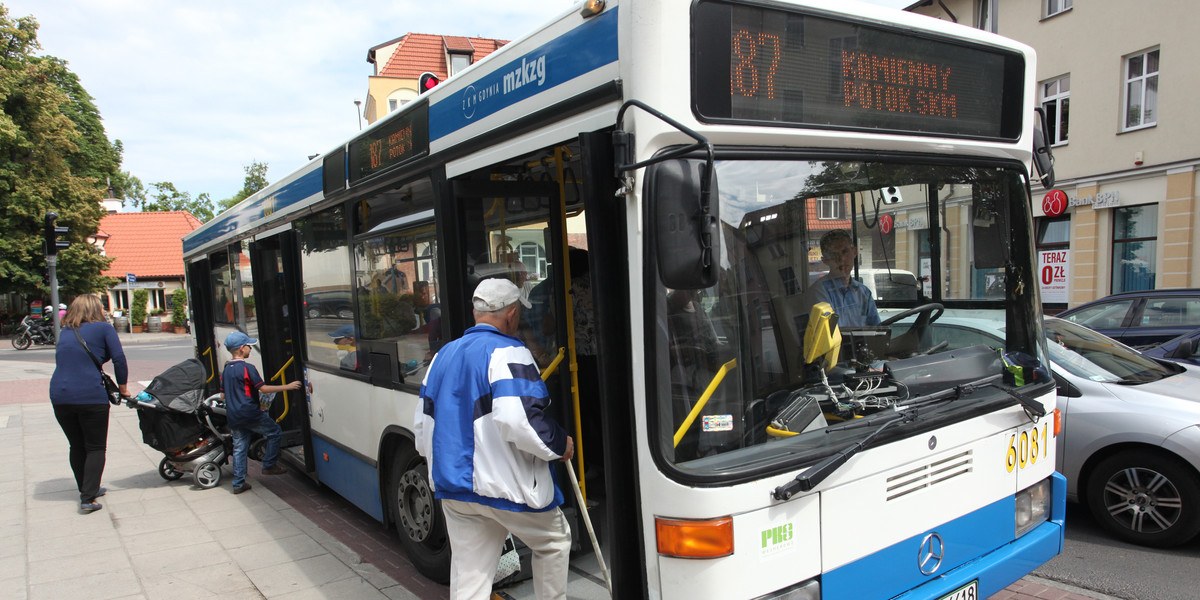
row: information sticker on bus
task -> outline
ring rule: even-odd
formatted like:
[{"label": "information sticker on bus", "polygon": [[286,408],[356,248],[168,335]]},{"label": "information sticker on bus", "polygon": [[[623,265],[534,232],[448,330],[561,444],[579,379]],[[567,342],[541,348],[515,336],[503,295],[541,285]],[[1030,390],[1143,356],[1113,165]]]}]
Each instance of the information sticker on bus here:
[{"label": "information sticker on bus", "polygon": [[938,600],[978,600],[978,581],[974,580],[952,592],[937,599]]}]

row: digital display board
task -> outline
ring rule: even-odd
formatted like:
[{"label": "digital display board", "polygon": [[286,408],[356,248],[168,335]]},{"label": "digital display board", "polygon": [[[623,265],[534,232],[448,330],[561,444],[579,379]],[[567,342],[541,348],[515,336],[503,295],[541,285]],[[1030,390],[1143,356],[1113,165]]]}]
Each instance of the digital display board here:
[{"label": "digital display board", "polygon": [[349,155],[348,176],[350,186],[371,176],[425,155],[429,148],[428,104],[423,102],[414,109],[393,117],[348,144]]},{"label": "digital display board", "polygon": [[930,134],[1015,140],[1021,134],[1024,60],[1019,53],[970,43],[936,38],[907,31],[824,15],[713,1],[701,1],[693,8],[692,99],[697,118],[709,122],[735,122],[917,134]]}]

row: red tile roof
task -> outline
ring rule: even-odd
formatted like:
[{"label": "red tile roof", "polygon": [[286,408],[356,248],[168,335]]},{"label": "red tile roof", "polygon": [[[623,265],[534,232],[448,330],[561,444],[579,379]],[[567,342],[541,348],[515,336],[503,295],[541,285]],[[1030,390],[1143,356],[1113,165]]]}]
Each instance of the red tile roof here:
[{"label": "red tile roof", "polygon": [[430,72],[443,80],[448,78],[447,49],[460,50],[474,49],[472,62],[477,62],[509,41],[484,38],[446,36],[418,33],[409,33],[402,37],[391,56],[387,58],[386,63],[378,72],[379,76],[399,78],[418,79],[423,72]]},{"label": "red tile roof", "polygon": [[110,236],[104,246],[105,255],[116,258],[102,275],[124,278],[128,272],[140,278],[181,278],[185,274],[181,238],[203,224],[195,217],[186,211],[165,211],[160,212],[118,213],[106,215],[100,219],[100,229]]}]

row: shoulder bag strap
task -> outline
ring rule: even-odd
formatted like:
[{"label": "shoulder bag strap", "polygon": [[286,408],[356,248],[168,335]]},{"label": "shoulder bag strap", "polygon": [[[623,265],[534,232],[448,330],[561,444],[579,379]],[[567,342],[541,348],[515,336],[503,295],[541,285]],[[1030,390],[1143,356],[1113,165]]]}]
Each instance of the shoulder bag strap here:
[{"label": "shoulder bag strap", "polygon": [[103,374],[103,369],[100,362],[87,345],[77,328],[71,328],[83,348],[87,353],[97,368]]}]

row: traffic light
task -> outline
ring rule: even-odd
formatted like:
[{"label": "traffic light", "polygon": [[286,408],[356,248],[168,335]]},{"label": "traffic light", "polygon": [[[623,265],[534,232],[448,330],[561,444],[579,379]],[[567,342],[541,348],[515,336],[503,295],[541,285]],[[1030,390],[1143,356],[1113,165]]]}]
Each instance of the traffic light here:
[{"label": "traffic light", "polygon": [[65,236],[69,231],[68,227],[55,225],[58,215],[52,211],[45,214],[44,223],[44,232],[45,254],[48,256],[54,256],[61,250],[70,246],[70,241],[63,239],[58,239]]},{"label": "traffic light", "polygon": [[425,72],[420,75],[419,80],[418,93],[423,93],[429,91],[440,83],[439,77],[429,72]]}]

